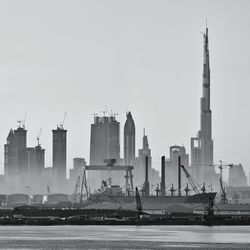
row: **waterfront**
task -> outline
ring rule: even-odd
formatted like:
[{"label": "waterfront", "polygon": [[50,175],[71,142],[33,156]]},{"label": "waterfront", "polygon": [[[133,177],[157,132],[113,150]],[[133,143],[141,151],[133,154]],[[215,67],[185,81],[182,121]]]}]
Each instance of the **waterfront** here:
[{"label": "waterfront", "polygon": [[210,249],[218,248],[245,249],[250,248],[250,226],[215,226],[211,227],[201,226],[0,226],[0,248],[3,249],[91,249],[177,249],[203,248]]}]

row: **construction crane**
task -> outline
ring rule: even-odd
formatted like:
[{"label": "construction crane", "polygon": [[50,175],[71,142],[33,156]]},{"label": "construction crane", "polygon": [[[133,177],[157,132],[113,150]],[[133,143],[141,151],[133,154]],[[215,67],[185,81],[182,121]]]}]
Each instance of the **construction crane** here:
[{"label": "construction crane", "polygon": [[[189,173],[183,165],[181,165],[181,169],[182,168],[187,179],[192,188],[196,194],[199,194],[200,193],[195,183],[196,181],[194,179]],[[198,186],[198,183],[197,184]]]},{"label": "construction crane", "polygon": [[27,116],[27,111],[25,111],[24,119],[22,121],[21,119],[17,121],[17,123],[18,125],[17,124],[18,128],[22,128],[25,129],[26,118]]},{"label": "construction crane", "polygon": [[211,166],[218,167],[220,170],[220,187],[221,203],[223,204],[227,204],[228,202],[226,195],[225,188],[223,185],[223,168],[226,167],[231,167],[229,168],[233,167],[233,166],[232,162],[231,164],[223,164],[223,163],[220,159],[219,164],[214,164],[209,166]]},{"label": "construction crane", "polygon": [[232,162],[231,164],[223,164],[223,163],[220,159],[219,164],[208,165],[214,167],[218,167],[220,170],[220,177],[223,183],[223,168],[226,167],[233,167],[233,166]]},{"label": "construction crane", "polygon": [[142,212],[142,208],[141,201],[138,189],[136,186],[136,197],[135,195],[136,199],[136,204],[137,214],[138,218],[139,218]]},{"label": "construction crane", "polygon": [[41,127],[38,135],[36,138],[37,142],[37,146],[40,146],[40,138],[42,130],[42,129]]},{"label": "construction crane", "polygon": [[[196,194],[200,194],[200,193],[196,185],[196,183],[199,187],[199,185],[189,173],[183,165],[181,165],[181,167],[183,170],[187,179],[189,182],[192,188],[195,192]],[[213,217],[214,213],[214,199],[210,196],[207,198],[209,199],[208,204],[209,205],[205,207],[206,215],[206,219],[211,219]],[[201,190],[204,194],[205,192],[205,184],[203,184],[203,188],[202,186]],[[202,204],[202,200],[200,197],[200,201]],[[187,188],[188,190],[188,185]],[[217,208],[218,210],[218,207]]]},{"label": "construction crane", "polygon": [[78,176],[77,179],[74,190],[74,195],[73,193],[74,197],[75,198],[73,198],[76,203],[77,201],[78,191],[80,184],[80,176]]},{"label": "construction crane", "polygon": [[58,127],[58,128],[63,129],[64,129],[64,123],[66,118],[67,112],[66,113],[65,111],[64,116]]}]

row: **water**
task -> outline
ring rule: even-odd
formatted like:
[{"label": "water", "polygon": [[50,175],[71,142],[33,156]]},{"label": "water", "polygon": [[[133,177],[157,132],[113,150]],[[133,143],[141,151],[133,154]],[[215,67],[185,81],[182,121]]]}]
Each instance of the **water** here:
[{"label": "water", "polygon": [[211,227],[201,226],[0,226],[0,248],[3,249],[181,249],[196,249],[201,248],[212,249],[216,248],[233,249],[250,249],[250,226],[215,226]]}]

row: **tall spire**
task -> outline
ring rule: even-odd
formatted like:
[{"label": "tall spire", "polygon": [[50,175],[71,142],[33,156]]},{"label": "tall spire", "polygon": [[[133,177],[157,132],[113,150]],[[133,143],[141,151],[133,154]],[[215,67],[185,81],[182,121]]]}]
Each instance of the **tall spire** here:
[{"label": "tall spire", "polygon": [[211,125],[211,119],[210,98],[210,73],[209,56],[208,35],[208,29],[206,26],[206,30],[203,35],[204,45],[204,55],[202,83],[202,88],[201,109],[201,121],[200,136],[201,136],[207,139],[211,139],[212,138]]},{"label": "tall spire", "polygon": [[207,111],[210,110],[210,73],[209,56],[208,39],[208,29],[206,26],[206,31],[203,35],[204,39],[204,55],[203,72],[203,98],[205,98],[205,102],[203,107],[203,111]]}]

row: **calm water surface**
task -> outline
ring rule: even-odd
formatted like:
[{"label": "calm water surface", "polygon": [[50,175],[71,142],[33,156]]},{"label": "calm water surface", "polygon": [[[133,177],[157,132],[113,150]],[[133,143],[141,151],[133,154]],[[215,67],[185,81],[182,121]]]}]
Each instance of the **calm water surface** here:
[{"label": "calm water surface", "polygon": [[212,249],[229,249],[250,249],[250,226],[216,226],[212,227],[198,226],[0,226],[0,248],[3,249],[193,249],[201,248]]}]

